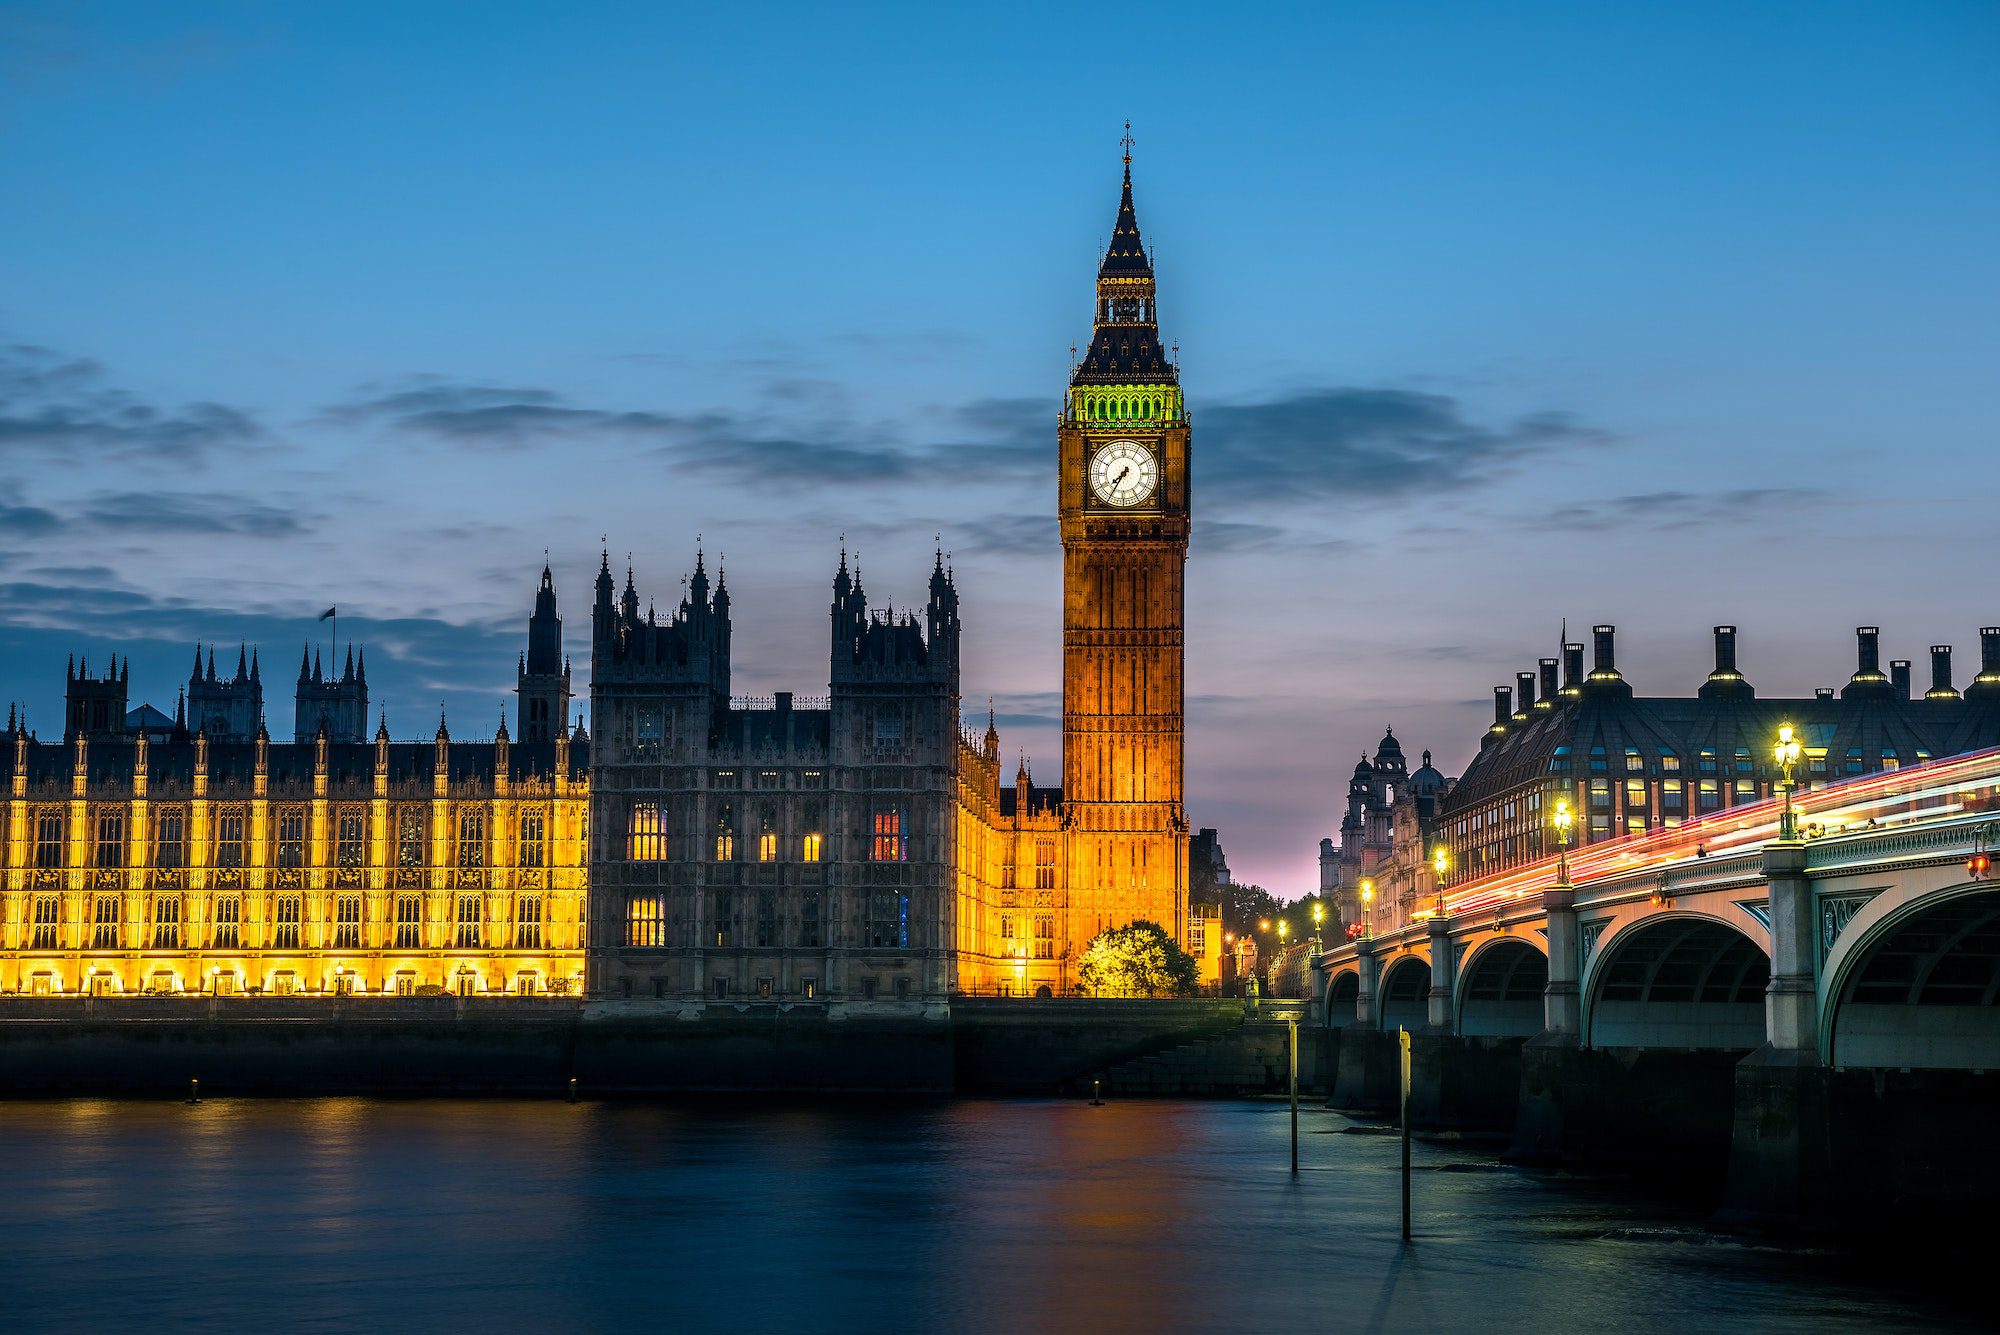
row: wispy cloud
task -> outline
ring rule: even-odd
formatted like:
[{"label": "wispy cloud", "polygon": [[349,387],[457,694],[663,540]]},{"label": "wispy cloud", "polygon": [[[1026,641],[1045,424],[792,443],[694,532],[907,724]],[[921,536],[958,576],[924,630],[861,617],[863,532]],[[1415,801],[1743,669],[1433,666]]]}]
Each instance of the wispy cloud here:
[{"label": "wispy cloud", "polygon": [[1445,395],[1387,388],[1339,387],[1310,389],[1261,403],[1216,405],[1202,412],[1199,424],[1204,449],[1197,453],[1197,483],[1231,499],[1339,501],[1344,498],[1391,499],[1487,485],[1525,459],[1561,450],[1604,447],[1615,439],[1609,432],[1583,424],[1567,412],[1540,411],[1497,425],[1480,424],[1462,401]]},{"label": "wispy cloud", "polygon": [[1793,509],[1822,501],[1828,493],[1811,488],[1755,488],[1701,492],[1665,490],[1567,504],[1516,520],[1523,527],[1539,531],[1587,532],[1647,530],[1670,531],[1733,523],[1777,509]]},{"label": "wispy cloud", "polygon": [[94,360],[64,355],[36,345],[16,344],[0,348],[0,455],[30,451],[64,456],[189,463],[219,448],[242,447],[264,436],[261,426],[245,411],[216,402],[196,402],[172,408],[156,405],[109,383],[105,369]]}]

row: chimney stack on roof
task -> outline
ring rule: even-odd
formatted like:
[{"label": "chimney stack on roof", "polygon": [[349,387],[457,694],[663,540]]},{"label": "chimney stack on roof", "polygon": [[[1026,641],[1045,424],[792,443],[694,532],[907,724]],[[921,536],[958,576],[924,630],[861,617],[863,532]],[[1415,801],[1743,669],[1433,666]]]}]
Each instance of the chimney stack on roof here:
[{"label": "chimney stack on roof", "polygon": [[1928,700],[1955,700],[1960,698],[1958,692],[1951,686],[1951,645],[1933,645],[1930,649],[1932,672],[1932,684],[1924,698]]},{"label": "chimney stack on roof", "polygon": [[1892,686],[1898,698],[1909,700],[1912,695],[1912,660],[1899,659],[1891,661],[1889,674]]},{"label": "chimney stack on roof", "polygon": [[1736,654],[1736,627],[1732,625],[1718,625],[1713,627],[1714,645],[1714,666],[1706,681],[1698,691],[1698,696],[1705,699],[1728,698],[1751,698],[1755,692],[1738,670]]},{"label": "chimney stack on roof", "polygon": [[1988,698],[2000,695],[2000,627],[1989,626],[1981,629],[1981,666],[1979,674],[1966,690],[1965,694],[1968,699]]}]

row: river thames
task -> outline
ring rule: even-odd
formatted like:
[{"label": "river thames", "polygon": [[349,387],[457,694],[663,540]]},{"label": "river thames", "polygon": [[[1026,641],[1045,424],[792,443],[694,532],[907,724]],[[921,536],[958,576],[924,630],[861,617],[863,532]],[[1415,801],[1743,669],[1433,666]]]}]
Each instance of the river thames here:
[{"label": "river thames", "polygon": [[1397,1241],[1395,1137],[1348,1133],[1344,1117],[1305,1112],[1301,1176],[1289,1177],[1282,1103],[973,1101],[831,1105],[336,1101],[0,1102],[0,1155],[10,1222],[2,1258],[6,1329],[955,1331],[978,1330],[1844,1331],[1980,1328],[1969,1308],[1940,1306],[1920,1274],[1827,1251],[1746,1244],[1703,1232],[1699,1217],[1605,1183],[1531,1175],[1454,1144],[1416,1146],[1417,1241]]}]

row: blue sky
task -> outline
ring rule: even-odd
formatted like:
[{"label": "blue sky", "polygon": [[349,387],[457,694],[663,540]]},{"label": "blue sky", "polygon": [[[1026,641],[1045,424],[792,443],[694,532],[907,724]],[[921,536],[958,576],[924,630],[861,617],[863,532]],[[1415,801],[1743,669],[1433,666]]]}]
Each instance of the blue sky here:
[{"label": "blue sky", "polygon": [[1474,749],[1493,685],[1553,650],[1558,624],[1619,623],[1622,666],[1642,691],[1686,692],[1705,670],[1710,623],[1739,623],[1745,672],[1769,695],[1843,681],[1855,624],[1881,622],[1893,657],[1955,642],[1963,662],[2000,607],[1976,576],[1990,566],[2000,394],[2000,10],[1981,4],[1264,6],[799,9],[645,5],[190,5],[0,5],[0,662],[0,691],[56,732],[65,654],[131,652],[137,696],[168,707],[194,638],[261,643],[281,682],[327,603],[369,648],[371,682],[398,735],[427,734],[441,698],[464,736],[498,715],[545,547],[580,654],[600,534],[662,604],[675,601],[698,534],[729,561],[740,693],[823,687],[826,586],[844,532],[875,599],[917,600],[935,533],[952,549],[966,606],[968,707],[995,696],[1006,742],[1055,780],[1060,679],[1053,418],[1071,344],[1087,339],[1091,276],[1116,203],[1119,130],[1133,120],[1137,201],[1195,418],[1198,528],[1190,566],[1190,818],[1219,828],[1239,874],[1302,893],[1354,758],[1386,725],[1455,774]]}]

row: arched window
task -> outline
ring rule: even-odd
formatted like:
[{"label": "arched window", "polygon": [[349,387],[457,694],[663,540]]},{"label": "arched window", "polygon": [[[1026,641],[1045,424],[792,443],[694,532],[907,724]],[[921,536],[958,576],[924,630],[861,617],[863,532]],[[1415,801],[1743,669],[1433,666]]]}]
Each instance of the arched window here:
[{"label": "arched window", "polygon": [[629,814],[628,831],[628,861],[663,861],[667,856],[664,813],[660,803],[642,802],[633,804]]}]

